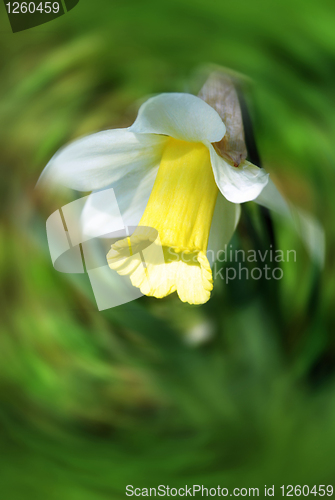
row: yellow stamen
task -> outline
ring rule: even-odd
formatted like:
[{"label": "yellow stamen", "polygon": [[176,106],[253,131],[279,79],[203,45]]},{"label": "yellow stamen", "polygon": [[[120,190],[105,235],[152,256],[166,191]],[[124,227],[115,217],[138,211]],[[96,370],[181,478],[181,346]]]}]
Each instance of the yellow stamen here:
[{"label": "yellow stamen", "polygon": [[133,254],[131,243],[131,241],[130,237],[127,237],[128,247],[129,245],[130,256],[134,255]]},{"label": "yellow stamen", "polygon": [[[128,241],[124,240],[113,245],[107,256],[109,266],[120,274],[128,274],[134,286],[139,287],[144,294],[161,298],[177,290],[180,300],[194,304],[201,304],[208,300],[213,286],[212,273],[206,255],[209,233],[218,191],[213,174],[208,150],[202,143],[190,143],[170,138],[164,150],[157,176],[147,206],[137,229]],[[144,230],[143,226],[155,229],[160,237],[156,240],[151,230]],[[151,251],[142,249],[145,238],[150,244]],[[143,266],[140,255],[143,250],[145,265]],[[158,247],[163,258],[157,257]],[[141,249],[138,242],[142,242]]]}]

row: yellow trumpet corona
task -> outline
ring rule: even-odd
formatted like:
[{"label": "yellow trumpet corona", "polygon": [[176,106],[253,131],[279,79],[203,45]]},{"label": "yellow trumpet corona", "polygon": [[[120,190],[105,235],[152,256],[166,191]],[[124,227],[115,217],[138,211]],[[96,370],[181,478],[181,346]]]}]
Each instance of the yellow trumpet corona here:
[{"label": "yellow trumpet corona", "polygon": [[[165,147],[155,182],[147,206],[139,223],[139,227],[143,226],[153,228],[157,230],[164,257],[164,264],[158,263],[150,268],[150,273],[137,262],[136,273],[134,266],[127,266],[122,253],[116,252],[125,246],[120,242],[113,246],[107,257],[110,267],[124,274],[127,268],[133,285],[138,287],[147,295],[161,298],[176,291],[182,301],[192,304],[202,304],[208,300],[213,286],[212,273],[206,255],[209,233],[217,197],[219,191],[215,182],[208,149],[201,143],[191,143],[170,138]],[[134,254],[132,238],[128,238],[129,256]],[[136,244],[141,231],[135,231]]]}]

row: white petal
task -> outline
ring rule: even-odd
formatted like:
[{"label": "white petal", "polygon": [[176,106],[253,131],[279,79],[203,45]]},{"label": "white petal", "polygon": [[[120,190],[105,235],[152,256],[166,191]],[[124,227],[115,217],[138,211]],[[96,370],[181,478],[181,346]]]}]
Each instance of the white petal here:
[{"label": "white petal", "polygon": [[[147,205],[154,184],[158,169],[158,165],[155,166],[146,172],[136,172],[127,178],[123,178],[109,186],[104,191],[96,191],[91,194],[100,193],[104,193],[108,188],[113,188],[118,206],[125,226],[137,227]],[[111,204],[105,196],[89,196],[82,213],[81,220],[84,234],[89,235],[93,237],[97,234],[108,236],[108,224]]]},{"label": "white petal", "polygon": [[130,128],[133,132],[140,133],[152,133],[168,135],[176,139],[192,142],[216,142],[221,140],[225,133],[225,126],[217,112],[209,105],[199,98],[191,94],[175,93],[165,93],[151,98],[142,105],[139,111],[137,119]]},{"label": "white petal", "polygon": [[255,201],[259,204],[278,213],[286,218],[292,225],[298,233],[305,245],[310,255],[319,266],[323,268],[325,253],[325,237],[323,228],[315,218],[301,209],[286,201],[276,187],[274,183],[270,180],[268,184]]},{"label": "white petal", "polygon": [[86,197],[87,201],[83,207],[80,216],[80,223],[81,233],[83,234],[82,241],[84,241],[92,238],[105,237],[110,233],[113,233],[124,230],[125,226],[115,194],[114,189],[110,188],[92,192],[89,196]]},{"label": "white petal", "polygon": [[270,209],[275,211],[280,214],[287,217],[291,217],[291,212],[289,206],[287,202],[280,193],[271,179],[270,178],[267,185],[260,194],[254,201],[263,206]]},{"label": "white petal", "polygon": [[135,175],[131,177],[126,185],[122,180],[119,181],[113,185],[121,213],[126,226],[136,226],[138,225],[146,207],[155,181],[159,166],[159,163],[144,174],[146,175]]},{"label": "white petal", "polygon": [[208,244],[207,257],[211,265],[212,266],[216,260],[223,260],[223,252],[231,239],[238,223],[240,218],[241,208],[239,204],[229,202],[219,193],[217,198],[210,231]]},{"label": "white petal", "polygon": [[126,129],[116,129],[104,131],[79,139],[57,152],[42,172],[39,182],[51,184],[60,184],[79,191],[89,191],[102,188],[133,172],[146,170],[159,163],[166,138],[152,134],[136,134]]},{"label": "white petal", "polygon": [[259,195],[268,182],[268,174],[262,169],[245,160],[237,167],[231,166],[221,157],[217,154],[213,146],[209,144],[207,144],[210,151],[212,166],[216,183],[221,192],[226,199],[233,203],[241,203],[253,200]]}]

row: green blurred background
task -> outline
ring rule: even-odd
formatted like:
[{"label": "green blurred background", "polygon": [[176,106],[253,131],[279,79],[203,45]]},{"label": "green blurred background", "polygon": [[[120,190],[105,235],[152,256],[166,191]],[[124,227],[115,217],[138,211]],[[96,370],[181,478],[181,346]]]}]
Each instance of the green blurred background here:
[{"label": "green blurred background", "polygon": [[[335,125],[335,9],[333,0],[230,1],[198,0],[125,0],[121,2],[81,0],[73,11],[43,26],[12,35],[3,4],[0,25],[1,54],[0,59],[1,232],[0,441],[0,497],[9,500],[97,500],[125,498],[125,485],[143,486],[199,484],[235,488],[290,484],[331,484],[335,476],[335,375],[334,309]],[[284,278],[277,282],[234,281],[226,287],[218,280],[211,300],[204,306],[188,306],[171,296],[163,300],[147,298],[99,313],[86,276],[58,274],[51,265],[45,233],[45,220],[59,205],[59,200],[33,190],[41,170],[57,149],[76,137],[101,129],[129,126],[136,115],[139,100],[152,93],[191,90],[198,68],[211,62],[245,74],[253,81],[249,99],[255,135],[263,163],[289,199],[318,217],[325,229],[327,241],[326,267],[321,276],[314,267],[296,235],[282,221],[273,220],[278,248],[297,250],[297,263],[283,263]],[[239,249],[269,245],[265,222],[252,204],[246,204],[233,245]]]}]

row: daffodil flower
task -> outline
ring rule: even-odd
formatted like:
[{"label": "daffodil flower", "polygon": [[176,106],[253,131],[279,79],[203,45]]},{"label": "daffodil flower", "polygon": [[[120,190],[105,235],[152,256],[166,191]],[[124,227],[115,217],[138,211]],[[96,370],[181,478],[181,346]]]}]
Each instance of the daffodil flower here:
[{"label": "daffodil flower", "polygon": [[[155,229],[158,233],[164,256],[164,264],[152,266],[149,282],[135,264],[120,263],[118,257],[126,246],[132,256],[131,241],[127,239],[113,246],[107,257],[110,267],[122,274],[128,274],[134,286],[139,287],[144,294],[160,298],[177,291],[181,300],[193,304],[202,304],[208,300],[213,286],[212,272],[206,253],[208,248],[214,254],[229,241],[239,220],[240,204],[257,198],[268,182],[268,173],[245,160],[237,165],[220,155],[216,144],[222,140],[226,132],[226,127],[219,115],[210,105],[194,95],[181,93],[168,93],[152,97],[142,105],[134,124],[129,128],[103,131],[78,140],[63,149],[50,161],[42,175],[78,191],[91,191],[113,187],[124,222],[128,226],[143,226]],[[81,216],[88,232],[90,227],[104,226],[104,207],[93,206],[90,197]]]}]

